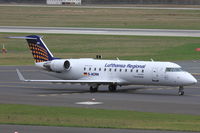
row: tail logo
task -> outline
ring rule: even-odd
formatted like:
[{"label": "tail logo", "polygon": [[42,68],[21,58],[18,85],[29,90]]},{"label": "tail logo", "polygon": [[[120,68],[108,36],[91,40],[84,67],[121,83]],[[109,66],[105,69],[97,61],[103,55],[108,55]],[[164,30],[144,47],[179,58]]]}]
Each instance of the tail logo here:
[{"label": "tail logo", "polygon": [[29,36],[13,37],[7,37],[10,38],[25,39],[27,40],[29,48],[33,56],[35,63],[42,62],[50,61],[54,59],[58,59],[59,58],[54,58],[52,53],[49,50],[45,44],[42,39],[42,36],[34,35],[29,35]]},{"label": "tail logo", "polygon": [[32,43],[29,43],[29,47],[32,52],[33,56],[35,60],[35,62],[41,62],[48,61],[48,54],[46,50],[47,49],[45,49],[42,47],[38,45],[37,44],[39,43],[40,44],[40,42],[36,42],[38,43],[36,44]]}]

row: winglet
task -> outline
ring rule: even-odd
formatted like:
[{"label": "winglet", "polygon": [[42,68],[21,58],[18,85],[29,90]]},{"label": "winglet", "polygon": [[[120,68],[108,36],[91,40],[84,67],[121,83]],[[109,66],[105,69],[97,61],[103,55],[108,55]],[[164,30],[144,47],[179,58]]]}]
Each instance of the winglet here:
[{"label": "winglet", "polygon": [[18,76],[21,81],[27,81],[25,79],[19,70],[20,69],[16,69]]}]

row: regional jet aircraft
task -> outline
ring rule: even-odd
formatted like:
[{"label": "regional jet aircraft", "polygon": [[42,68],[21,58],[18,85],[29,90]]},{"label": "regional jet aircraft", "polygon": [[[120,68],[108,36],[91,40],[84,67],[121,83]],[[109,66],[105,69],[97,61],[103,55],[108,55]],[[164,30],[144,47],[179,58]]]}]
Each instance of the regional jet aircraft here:
[{"label": "regional jet aircraft", "polygon": [[184,86],[192,85],[197,83],[197,81],[189,72],[183,71],[181,67],[175,63],[169,62],[145,61],[138,61],[116,60],[107,60],[86,58],[74,59],[63,59],[55,58],[43,41],[41,36],[33,35],[22,37],[8,37],[11,38],[19,38],[26,39],[29,47],[32,53],[36,66],[46,71],[51,75],[60,79],[58,80],[35,80],[25,79],[18,69],[17,73],[21,81],[30,82],[48,82],[57,83],[86,84],[90,86],[90,92],[97,92],[100,85],[108,85],[108,90],[112,92],[116,91],[117,86],[134,85],[150,85],[173,86],[179,86],[178,95],[184,95]]}]

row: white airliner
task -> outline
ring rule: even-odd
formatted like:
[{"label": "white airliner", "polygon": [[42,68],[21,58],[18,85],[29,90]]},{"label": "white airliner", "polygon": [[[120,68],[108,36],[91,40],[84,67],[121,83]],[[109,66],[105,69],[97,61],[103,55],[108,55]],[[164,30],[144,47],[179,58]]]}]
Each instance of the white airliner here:
[{"label": "white airliner", "polygon": [[174,63],[170,62],[143,61],[112,60],[92,59],[88,58],[72,59],[63,59],[55,58],[47,47],[43,41],[41,36],[33,35],[22,37],[8,37],[11,38],[22,38],[27,40],[28,44],[33,56],[36,66],[45,70],[51,75],[56,77],[61,80],[33,80],[25,79],[18,69],[17,72],[20,80],[27,82],[46,82],[59,83],[86,84],[90,86],[90,92],[97,92],[100,85],[107,85],[110,92],[116,91],[116,86],[135,85],[150,85],[173,86],[179,86],[178,95],[184,95],[184,86],[194,85],[198,82],[191,74],[187,72],[182,70],[180,66]]}]

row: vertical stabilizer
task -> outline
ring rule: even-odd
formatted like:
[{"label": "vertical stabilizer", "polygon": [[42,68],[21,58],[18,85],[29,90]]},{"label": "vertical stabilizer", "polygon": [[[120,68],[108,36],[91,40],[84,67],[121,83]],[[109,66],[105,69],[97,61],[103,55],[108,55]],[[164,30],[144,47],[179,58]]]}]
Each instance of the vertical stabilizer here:
[{"label": "vertical stabilizer", "polygon": [[28,35],[30,36],[18,37],[10,37],[8,38],[13,38],[26,39],[28,43],[29,48],[32,54],[35,61],[35,63],[41,62],[50,61],[56,58],[53,57],[53,55],[50,51],[45,44],[42,39],[42,36],[34,35]]},{"label": "vertical stabilizer", "polygon": [[26,39],[28,43],[28,45],[32,53],[34,59],[36,63],[39,62],[41,62],[50,61],[54,59],[52,54],[43,41],[41,36],[33,35],[29,35],[31,36],[25,36],[27,37]]}]

